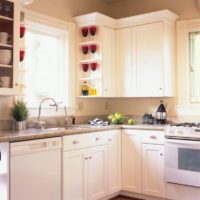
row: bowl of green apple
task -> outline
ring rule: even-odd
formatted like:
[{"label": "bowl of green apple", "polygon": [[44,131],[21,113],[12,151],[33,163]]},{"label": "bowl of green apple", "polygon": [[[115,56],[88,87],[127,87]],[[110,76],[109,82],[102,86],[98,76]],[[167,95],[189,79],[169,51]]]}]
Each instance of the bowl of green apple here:
[{"label": "bowl of green apple", "polygon": [[123,123],[125,119],[125,117],[122,113],[116,112],[117,113],[112,113],[108,116],[108,120],[113,124],[123,124]]}]

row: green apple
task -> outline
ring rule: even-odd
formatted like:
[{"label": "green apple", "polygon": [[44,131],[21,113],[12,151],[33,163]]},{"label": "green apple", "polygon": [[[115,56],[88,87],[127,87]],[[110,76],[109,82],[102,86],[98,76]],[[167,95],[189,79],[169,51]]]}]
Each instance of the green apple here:
[{"label": "green apple", "polygon": [[115,117],[110,121],[114,124],[118,124],[118,119]]},{"label": "green apple", "polygon": [[112,115],[111,113],[108,117],[109,121],[113,121],[112,120],[114,117],[113,113]]},{"label": "green apple", "polygon": [[128,121],[128,125],[134,125],[136,122],[134,119],[130,118]]}]

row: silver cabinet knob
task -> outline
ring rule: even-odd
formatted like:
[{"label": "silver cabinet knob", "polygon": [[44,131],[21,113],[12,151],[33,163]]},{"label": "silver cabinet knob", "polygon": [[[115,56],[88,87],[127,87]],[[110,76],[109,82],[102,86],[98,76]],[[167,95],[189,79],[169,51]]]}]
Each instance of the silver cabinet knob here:
[{"label": "silver cabinet knob", "polygon": [[76,144],[80,143],[79,142],[78,140],[75,140],[71,143]]},{"label": "silver cabinet knob", "polygon": [[100,141],[101,139],[102,138],[98,137],[97,136],[96,141]]}]

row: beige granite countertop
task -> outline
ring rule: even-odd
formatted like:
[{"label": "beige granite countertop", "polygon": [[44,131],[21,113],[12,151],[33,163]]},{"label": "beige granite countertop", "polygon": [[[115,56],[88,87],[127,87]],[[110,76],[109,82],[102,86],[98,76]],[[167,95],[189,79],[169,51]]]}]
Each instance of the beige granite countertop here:
[{"label": "beige granite countertop", "polygon": [[149,130],[164,130],[164,129],[166,125],[154,125],[139,124],[135,125],[113,125],[97,127],[92,126],[88,125],[79,125],[75,126],[78,128],[70,128],[70,127],[66,129],[63,127],[58,128],[40,129],[28,129],[21,131],[14,131],[10,130],[4,131],[0,131],[0,142],[14,142],[21,141],[38,139],[54,137],[62,136],[67,135],[79,134],[92,132],[101,131],[112,130],[124,128],[127,129]]}]

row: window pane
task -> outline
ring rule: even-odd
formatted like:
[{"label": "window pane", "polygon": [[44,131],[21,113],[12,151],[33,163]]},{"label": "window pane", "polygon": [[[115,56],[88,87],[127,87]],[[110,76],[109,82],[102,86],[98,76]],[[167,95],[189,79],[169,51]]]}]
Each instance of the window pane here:
[{"label": "window pane", "polygon": [[199,103],[200,101],[200,32],[192,32],[190,33],[189,34],[189,54],[190,80],[190,99],[191,103]]},{"label": "window pane", "polygon": [[[35,30],[28,29],[27,31],[25,40],[27,49],[26,50],[25,69],[24,80],[26,88],[25,89],[25,97],[29,107],[38,107],[40,101],[45,97],[52,97],[59,101],[61,100],[61,92],[63,76],[62,67],[62,60],[61,49],[62,43],[61,36],[53,34],[45,33]],[[63,96],[65,95],[63,92]]]}]

